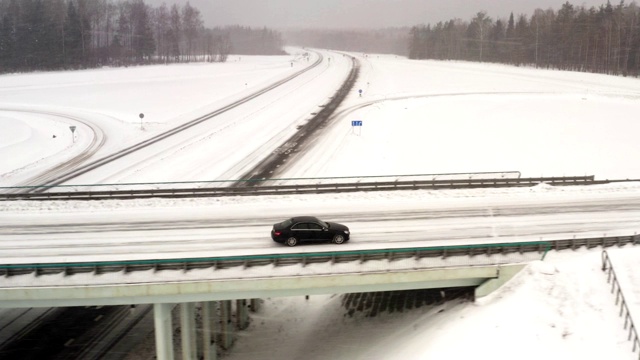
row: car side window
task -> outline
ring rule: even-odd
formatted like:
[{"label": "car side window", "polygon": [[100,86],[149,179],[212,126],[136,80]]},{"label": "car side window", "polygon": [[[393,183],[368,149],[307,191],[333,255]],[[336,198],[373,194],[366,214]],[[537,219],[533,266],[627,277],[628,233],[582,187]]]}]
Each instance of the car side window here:
[{"label": "car side window", "polygon": [[295,225],[290,229],[295,230],[308,230],[308,224],[306,223],[300,223]]},{"label": "car side window", "polygon": [[309,229],[312,230],[322,230],[322,226],[318,224],[314,223],[309,223]]}]

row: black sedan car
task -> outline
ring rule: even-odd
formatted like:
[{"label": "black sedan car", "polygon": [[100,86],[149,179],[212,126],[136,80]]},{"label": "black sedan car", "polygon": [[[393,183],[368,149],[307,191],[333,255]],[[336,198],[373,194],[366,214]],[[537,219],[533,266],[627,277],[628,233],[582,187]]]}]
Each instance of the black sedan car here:
[{"label": "black sedan car", "polygon": [[336,244],[341,244],[349,240],[350,233],[348,227],[339,223],[325,222],[315,217],[307,216],[294,217],[274,225],[271,234],[272,239],[276,242],[285,244],[289,246],[294,246],[301,242],[311,242],[330,241]]}]

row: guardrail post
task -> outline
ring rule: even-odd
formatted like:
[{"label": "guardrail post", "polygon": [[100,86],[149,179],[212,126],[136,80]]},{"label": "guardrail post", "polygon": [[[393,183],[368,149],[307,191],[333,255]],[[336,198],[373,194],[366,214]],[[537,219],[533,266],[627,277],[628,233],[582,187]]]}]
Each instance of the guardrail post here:
[{"label": "guardrail post", "polygon": [[551,248],[551,244],[547,244],[547,246],[546,246],[543,254],[541,260],[544,261],[548,252],[549,252]]},{"label": "guardrail post", "polygon": [[153,305],[154,311],[155,340],[156,346],[156,359],[161,360],[174,360],[173,340],[172,336],[173,330],[171,312],[173,305],[171,304],[162,303]]},{"label": "guardrail post", "polygon": [[[623,328],[626,330],[627,328],[628,323],[630,319],[630,315],[628,312],[625,317],[625,320]],[[629,340],[630,340],[631,334],[630,332],[629,336]]]},{"label": "guardrail post", "polygon": [[[632,352],[635,352],[637,346],[640,345],[640,340],[630,313],[620,285],[617,280],[617,277],[610,258],[605,249],[602,253],[602,259],[603,263],[602,267],[602,271],[607,271],[608,268],[607,282],[611,281],[612,285],[611,292],[613,293],[617,287],[615,304],[620,303],[620,309],[619,316],[625,315],[624,329],[627,330],[627,324],[629,324],[629,328],[628,341],[632,341]],[[638,359],[640,360],[640,351]]]}]

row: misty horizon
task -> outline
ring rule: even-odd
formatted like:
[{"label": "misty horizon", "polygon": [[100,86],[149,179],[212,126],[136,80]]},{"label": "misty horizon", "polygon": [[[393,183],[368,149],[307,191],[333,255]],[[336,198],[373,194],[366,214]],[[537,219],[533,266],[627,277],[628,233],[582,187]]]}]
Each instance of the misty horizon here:
[{"label": "misty horizon", "polygon": [[[424,24],[435,24],[457,18],[464,20],[469,20],[482,10],[489,16],[494,19],[507,19],[511,13],[515,15],[523,14],[530,15],[537,9],[559,9],[567,0],[540,0],[533,3],[526,0],[452,0],[445,2],[436,0],[276,0],[189,0],[190,4],[200,10],[205,26],[210,27],[233,25],[256,27],[271,27],[283,29],[298,28],[358,29],[397,27],[408,27]],[[583,0],[569,3],[575,6],[596,7],[606,4],[606,0]],[[169,7],[173,4],[183,5],[187,2],[183,0],[144,0],[148,5],[158,6],[165,2]]]}]

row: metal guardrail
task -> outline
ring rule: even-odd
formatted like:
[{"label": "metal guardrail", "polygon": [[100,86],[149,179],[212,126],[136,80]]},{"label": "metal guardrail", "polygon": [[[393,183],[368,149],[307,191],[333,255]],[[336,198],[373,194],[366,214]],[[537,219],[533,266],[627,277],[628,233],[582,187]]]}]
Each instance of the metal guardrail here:
[{"label": "metal guardrail", "polygon": [[63,273],[69,275],[84,273],[100,274],[114,272],[122,272],[174,270],[188,271],[195,269],[211,268],[214,270],[235,267],[242,267],[247,268],[266,265],[281,266],[330,262],[335,263],[343,263],[355,261],[364,262],[374,260],[396,260],[412,258],[418,259],[429,258],[445,258],[455,256],[470,256],[537,252],[542,254],[542,260],[548,251],[554,250],[601,247],[620,246],[628,244],[640,244],[640,235],[625,236],[571,239],[550,241],[451,246],[350,251],[342,251],[307,253],[257,255],[199,258],[123,261],[75,263],[35,264],[8,264],[0,265],[0,275],[5,277],[29,274],[42,275]]},{"label": "metal guardrail", "polygon": [[[32,193],[0,194],[0,200],[93,200],[116,199],[167,198],[179,198],[270,195],[338,193],[368,191],[414,190],[423,189],[435,190],[446,189],[517,187],[534,186],[543,183],[555,186],[604,184],[614,181],[606,180],[595,180],[593,176],[573,176],[570,177],[499,178],[475,179],[421,180],[368,182],[336,183],[301,184],[269,186],[209,187],[204,188],[172,189],[111,190],[101,191],[76,191]],[[635,181],[633,180],[613,180],[617,181]]]},{"label": "metal guardrail", "polygon": [[256,266],[271,265],[275,266],[302,265],[317,263],[346,263],[356,261],[361,263],[374,260],[386,260],[391,261],[412,258],[416,259],[431,258],[446,258],[456,256],[461,256],[521,254],[533,252],[542,253],[543,258],[552,247],[552,242],[524,242],[518,243],[490,244],[388,249],[363,250],[284,254],[275,254],[217,257],[174,259],[99,262],[77,263],[33,264],[14,264],[0,265],[0,275],[5,277],[25,274],[46,275],[63,273],[67,275],[86,273],[102,274],[113,272],[121,272],[176,270],[187,271],[197,269],[213,268],[213,270],[240,267],[248,268]]},{"label": "metal guardrail", "polygon": [[[616,305],[620,304],[620,309],[619,316],[624,316],[624,328],[626,331],[629,326],[628,340],[633,342],[632,352],[635,352],[637,348],[640,349],[640,343],[640,339],[635,325],[632,318],[616,274],[609,256],[605,249],[602,253],[602,271],[607,271],[607,283],[611,283],[611,293],[616,293],[616,298],[615,303]],[[639,354],[638,359],[640,360],[640,351],[637,353]]]}]

